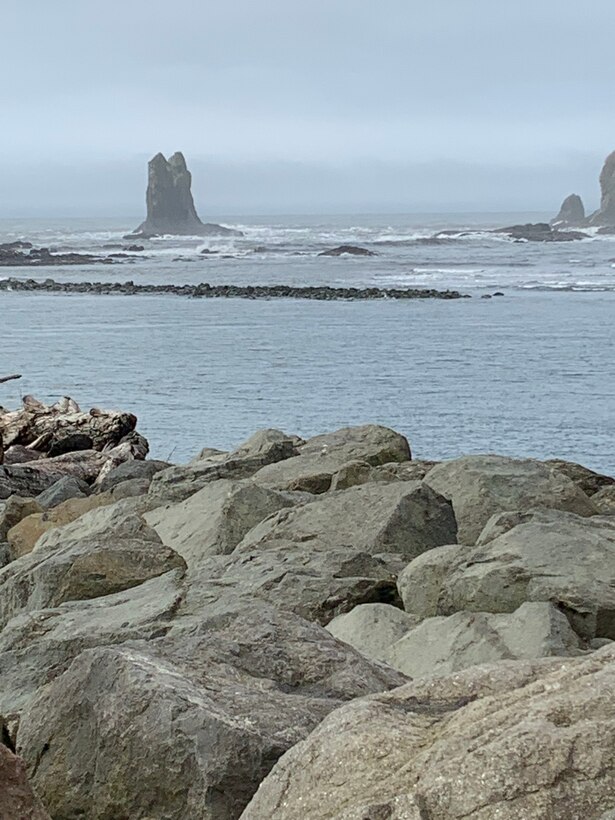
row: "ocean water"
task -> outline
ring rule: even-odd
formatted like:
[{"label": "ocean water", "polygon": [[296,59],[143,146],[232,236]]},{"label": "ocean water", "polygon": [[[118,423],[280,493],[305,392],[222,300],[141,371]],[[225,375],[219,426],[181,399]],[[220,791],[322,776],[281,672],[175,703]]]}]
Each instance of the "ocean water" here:
[{"label": "ocean water", "polygon": [[[455,287],[474,296],[461,301],[343,302],[200,300],[163,296],[77,296],[0,292],[0,372],[23,372],[23,380],[0,386],[0,404],[14,407],[26,392],[47,400],[70,394],[84,406],[119,407],[136,412],[155,457],[185,461],[205,446],[232,448],[260,427],[270,426],[305,435],[370,421],[392,426],[407,435],[417,458],[445,458],[471,452],[497,452],[520,456],[563,457],[615,474],[615,443],[612,430],[615,413],[615,238],[603,237],[555,245],[513,243],[488,229],[545,216],[517,215],[227,219],[247,233],[241,240],[166,238],[150,242],[132,265],[0,270],[2,276],[95,281],[257,283]],[[118,244],[137,220],[1,221],[0,242],[21,238],[56,248],[113,253],[103,245]],[[317,253],[346,242],[377,250],[375,258],[322,258]],[[456,229],[461,235],[433,243],[435,231]],[[504,298],[480,299],[495,290],[504,291]],[[205,247],[218,254],[200,254]]]}]

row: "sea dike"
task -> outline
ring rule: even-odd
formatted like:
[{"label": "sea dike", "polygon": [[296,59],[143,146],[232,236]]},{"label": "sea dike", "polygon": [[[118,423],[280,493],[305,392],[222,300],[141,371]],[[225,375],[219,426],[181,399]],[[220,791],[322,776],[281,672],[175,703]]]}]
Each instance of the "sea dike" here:
[{"label": "sea dike", "polygon": [[406,437],[379,424],[347,428],[306,439],[277,430],[261,430],[229,453],[206,447],[187,465],[147,460],[148,446],[132,413],[81,408],[68,397],[50,407],[28,396],[20,409],[0,411],[0,818],[147,818],[151,820],[350,820],[387,818],[449,820],[610,818],[615,801],[615,480],[573,463],[477,454],[439,463],[414,460]]},{"label": "sea dike", "polygon": [[466,298],[466,295],[454,290],[445,290],[410,288],[406,289],[386,288],[348,288],[324,286],[254,285],[211,285],[207,283],[177,285],[173,284],[136,284],[132,281],[122,283],[116,282],[58,282],[51,279],[41,280],[8,278],[0,281],[0,291],[52,292],[74,294],[115,295],[164,294],[197,298],[236,298],[259,299],[287,298],[329,301],[336,300],[413,299],[431,298],[446,299]]}]

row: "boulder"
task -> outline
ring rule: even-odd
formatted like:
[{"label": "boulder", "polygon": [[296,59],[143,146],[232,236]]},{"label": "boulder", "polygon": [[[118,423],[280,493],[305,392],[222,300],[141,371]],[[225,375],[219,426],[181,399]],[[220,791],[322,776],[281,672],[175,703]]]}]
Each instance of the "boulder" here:
[{"label": "boulder", "polygon": [[182,581],[183,571],[180,567],[123,591],[83,601],[70,601],[53,608],[24,612],[11,619],[0,633],[0,662],[3,684],[0,688],[0,713],[7,715],[20,715],[38,690],[63,673],[77,656],[86,649],[119,644],[131,639],[149,640],[166,634],[182,600]]},{"label": "boulder", "polygon": [[10,546],[13,560],[31,552],[40,537],[49,530],[71,523],[90,511],[113,503],[115,498],[109,493],[69,499],[46,511],[28,515],[11,528],[7,534],[6,539]]},{"label": "boulder", "polygon": [[51,820],[42,804],[32,789],[27,777],[25,764],[22,759],[18,757],[8,748],[0,742],[0,820]]},{"label": "boulder", "polygon": [[494,455],[473,455],[442,463],[430,470],[423,481],[452,502],[458,526],[458,542],[473,546],[490,517],[498,512],[521,511],[536,507],[543,507],[570,511],[585,516],[596,514],[597,510],[583,492],[559,470],[552,469],[540,461],[529,459],[516,459]]},{"label": "boulder", "polygon": [[207,609],[217,609],[229,594],[238,601],[264,601],[286,612],[293,612],[308,620],[325,625],[334,617],[364,603],[382,602],[399,606],[400,602],[396,584],[397,573],[400,569],[398,556],[385,555],[374,556],[350,546],[322,548],[318,545],[287,541],[276,541],[265,548],[259,545],[237,549],[228,556],[216,556],[201,561],[197,570],[189,573],[185,602],[186,611],[194,613]]},{"label": "boulder", "polygon": [[485,544],[474,548],[446,547],[425,554],[409,564],[399,578],[399,587],[406,611],[422,616],[447,615],[462,611],[502,613],[512,612],[526,601],[552,601],[565,613],[574,629],[583,639],[600,638],[615,639],[615,519],[609,516],[586,518],[555,510],[544,510]]},{"label": "boulder", "polygon": [[319,497],[310,503],[280,511],[253,528],[236,549],[241,552],[266,549],[288,543],[305,544],[307,550],[325,550],[348,546],[371,555],[390,552],[410,559],[434,547],[456,542],[456,523],[450,503],[430,488],[418,482],[393,482],[361,485]]},{"label": "boulder", "polygon": [[249,481],[234,481],[223,479],[209,484],[183,502],[158,508],[144,515],[145,520],[158,534],[164,544],[178,552],[186,561],[189,567],[196,566],[203,557],[230,553],[250,530],[264,519],[282,509],[291,505],[289,498],[281,493],[264,488]]},{"label": "boulder", "polygon": [[428,618],[409,630],[383,652],[380,659],[412,678],[451,674],[474,665],[508,659],[580,655],[582,650],[581,643],[565,616],[552,603],[523,603],[514,613],[497,615],[479,612],[459,612],[447,617]]},{"label": "boulder", "polygon": [[603,488],[594,495],[592,497],[592,501],[601,514],[611,514],[615,513],[615,486],[611,485]]},{"label": "boulder", "polygon": [[562,473],[575,483],[586,495],[592,496],[604,487],[615,485],[615,477],[600,474],[581,465],[576,463],[558,459],[552,459],[544,462],[550,467]]},{"label": "boulder", "polygon": [[0,509],[0,542],[6,541],[8,532],[21,521],[30,515],[42,512],[42,508],[37,500],[13,495],[9,497]]},{"label": "boulder", "polygon": [[72,498],[83,498],[89,495],[89,486],[85,481],[73,476],[65,476],[39,495],[36,499],[41,508],[48,510]]},{"label": "boulder", "polygon": [[572,194],[565,198],[557,215],[551,222],[551,226],[558,228],[561,227],[580,226],[585,223],[585,209],[581,197],[576,194]]},{"label": "boulder", "polygon": [[590,216],[588,221],[590,225],[599,226],[615,226],[615,152],[612,152],[605,160],[600,176],[601,198],[600,208],[595,213]]},{"label": "boulder", "polygon": [[316,494],[323,493],[330,489],[334,475],[351,463],[362,462],[372,466],[408,461],[411,457],[410,449],[406,438],[392,430],[375,425],[368,425],[360,427],[345,428],[332,433],[314,437],[299,447],[297,455],[284,461],[268,465],[256,473],[255,480],[263,485],[279,489],[306,491]]},{"label": "boulder", "polygon": [[615,648],[609,647],[583,658],[506,662],[475,667],[448,677],[415,681],[393,691],[355,701],[331,713],[308,738],[285,754],[262,783],[240,820],[320,820],[325,817],[340,820],[362,820],[378,818],[452,820],[520,820],[572,820],[598,818],[613,807],[615,795],[615,718],[613,710],[613,689],[615,685]]},{"label": "boulder", "polygon": [[151,480],[146,478],[141,479],[135,478],[120,483],[115,486],[111,492],[114,500],[119,500],[127,498],[131,498],[148,494],[149,488],[151,484]]},{"label": "boulder", "polygon": [[388,649],[420,622],[419,618],[389,604],[374,603],[358,605],[349,612],[340,615],[331,620],[326,628],[334,637],[350,645],[367,657],[380,661],[387,661]]},{"label": "boulder", "polygon": [[33,462],[29,464],[0,465],[0,499],[6,499],[13,495],[31,498],[39,495],[66,475],[60,468],[42,471],[33,467],[39,462]]},{"label": "boulder", "polygon": [[[12,562],[0,571],[0,628],[17,613],[56,606],[69,600],[85,600],[114,593],[129,588],[173,569],[185,567],[183,559],[175,552],[162,544],[156,533],[145,525],[141,517],[135,514],[123,514],[114,522],[112,514],[100,518],[113,525],[96,534],[92,521],[86,521],[91,512],[70,524],[52,529],[40,538],[35,550]],[[94,513],[107,512],[95,509]]]},{"label": "boulder", "polygon": [[368,661],[315,626],[285,613],[284,617],[265,607],[246,607],[217,618],[176,627],[163,638],[83,651],[65,672],[38,693],[20,721],[19,750],[26,760],[35,786],[54,817],[142,817],[151,820],[217,820],[237,818],[279,756],[304,737],[332,710],[345,700],[389,688],[405,680],[399,673]]},{"label": "boulder", "polygon": [[238,480],[251,477],[264,466],[296,455],[297,438],[275,430],[262,430],[253,436],[235,450],[222,458],[217,454],[207,458],[202,458],[188,465],[172,467],[157,473],[152,479],[149,494],[160,503],[181,502],[211,482],[221,479],[233,479]]},{"label": "boulder", "polygon": [[168,463],[163,461],[149,460],[130,460],[119,465],[106,474],[102,481],[97,483],[97,492],[108,492],[123,482],[135,479],[147,479],[151,480],[157,473],[172,466]]},{"label": "boulder", "polygon": [[207,236],[243,236],[242,232],[211,223],[202,223],[196,212],[191,191],[192,178],[182,153],[178,152],[167,159],[160,153],[153,157],[148,164],[148,184],[146,196],[147,212],[146,220],[131,234],[125,238],[139,237],[148,238],[165,234]]}]

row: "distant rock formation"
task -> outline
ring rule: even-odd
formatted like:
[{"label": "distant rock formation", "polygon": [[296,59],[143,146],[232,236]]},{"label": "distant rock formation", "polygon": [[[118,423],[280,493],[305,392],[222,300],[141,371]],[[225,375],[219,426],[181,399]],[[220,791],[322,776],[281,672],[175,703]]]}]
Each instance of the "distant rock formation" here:
[{"label": "distant rock formation", "polygon": [[578,240],[588,238],[588,234],[578,231],[564,231],[556,230],[546,223],[530,223],[522,225],[515,225],[498,229],[493,233],[500,233],[505,234],[516,241],[549,242],[565,242]]},{"label": "distant rock formation", "polygon": [[581,197],[576,194],[570,194],[563,202],[557,216],[552,220],[550,224],[555,227],[581,226],[585,221],[585,209]]},{"label": "distant rock formation", "polygon": [[341,245],[341,246],[331,249],[323,251],[318,254],[320,256],[340,256],[344,255],[363,256],[373,256],[377,255],[375,252],[361,247],[350,245]]},{"label": "distant rock formation", "polygon": [[220,236],[243,236],[241,232],[215,224],[202,222],[196,211],[191,191],[191,175],[187,168],[185,158],[181,152],[177,152],[167,160],[160,152],[148,163],[148,184],[146,196],[147,210],[146,219],[129,238],[137,236],[145,238],[167,234],[176,235]]},{"label": "distant rock formation", "polygon": [[588,223],[593,226],[610,226],[615,225],[615,151],[606,158],[600,175],[601,197],[601,204],[599,209],[589,218]]}]

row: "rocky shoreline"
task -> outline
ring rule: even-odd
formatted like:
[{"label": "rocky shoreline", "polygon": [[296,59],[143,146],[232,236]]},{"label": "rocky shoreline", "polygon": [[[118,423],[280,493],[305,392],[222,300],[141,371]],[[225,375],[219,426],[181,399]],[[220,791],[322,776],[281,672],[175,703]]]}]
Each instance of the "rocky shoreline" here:
[{"label": "rocky shoreline", "polygon": [[318,286],[264,285],[211,285],[207,283],[177,285],[173,284],[136,284],[132,281],[122,282],[58,282],[52,279],[42,280],[11,278],[0,280],[0,291],[36,292],[103,295],[171,295],[195,298],[229,298],[262,299],[289,298],[327,301],[340,300],[409,299],[421,299],[426,298],[449,299],[470,298],[466,294],[453,290],[440,290],[423,288],[367,288]]},{"label": "rocky shoreline", "polygon": [[378,424],[344,429],[307,439],[277,430],[261,430],[230,453],[206,447],[187,465],[150,461],[133,414],[93,409],[85,413],[70,399],[50,407],[29,398],[18,411],[0,410],[4,463],[0,468],[0,789],[0,818],[42,820],[76,817],[163,820],[360,820],[562,819],[607,820],[615,803],[615,479],[570,462],[475,455],[440,463],[414,459],[406,437]]}]

